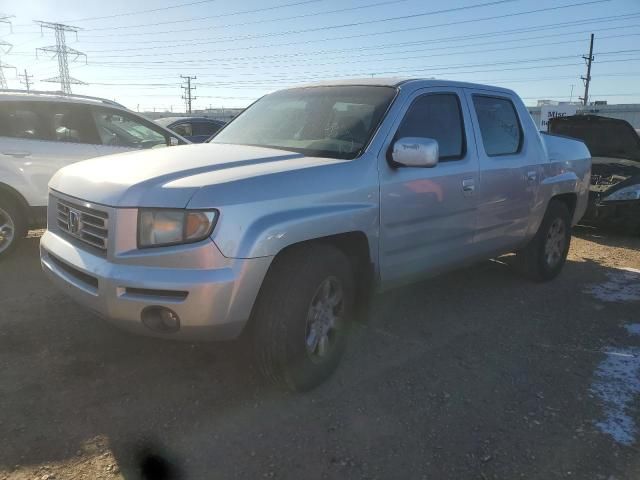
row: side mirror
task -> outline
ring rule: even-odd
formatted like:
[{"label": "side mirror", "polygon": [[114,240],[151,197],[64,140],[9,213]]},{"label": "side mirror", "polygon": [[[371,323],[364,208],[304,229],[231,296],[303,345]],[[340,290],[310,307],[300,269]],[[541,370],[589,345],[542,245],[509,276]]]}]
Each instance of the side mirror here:
[{"label": "side mirror", "polygon": [[169,146],[175,146],[179,145],[179,140],[175,137],[170,137],[169,142]]},{"label": "side mirror", "polygon": [[411,167],[423,167],[427,168],[436,166],[439,158],[439,149],[438,142],[432,138],[410,137],[406,137],[398,139],[394,142],[391,157],[394,162],[401,165]]}]

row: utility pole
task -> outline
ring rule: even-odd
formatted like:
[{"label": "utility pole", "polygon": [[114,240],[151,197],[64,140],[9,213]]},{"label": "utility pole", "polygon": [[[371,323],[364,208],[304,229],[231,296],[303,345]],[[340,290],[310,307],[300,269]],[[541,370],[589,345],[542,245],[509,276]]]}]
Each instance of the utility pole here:
[{"label": "utility pole", "polygon": [[70,76],[68,64],[69,60],[68,57],[73,56],[72,61],[76,61],[80,56],[84,56],[86,62],[87,57],[84,53],[69,47],[66,44],[65,32],[70,32],[75,33],[77,40],[77,33],[81,28],[58,23],[39,21],[35,22],[40,25],[41,33],[46,29],[54,30],[56,39],[56,46],[41,47],[36,49],[36,58],[39,51],[52,54],[52,58],[57,57],[59,70],[59,76],[43,80],[46,82],[60,82],[61,90],[64,94],[71,94],[71,84],[84,84],[85,83]]},{"label": "utility pole", "polygon": [[573,92],[575,85],[573,84],[569,85],[571,86],[571,90],[569,103],[572,103],[573,93]]},{"label": "utility pole", "polygon": [[583,55],[583,59],[587,62],[587,73],[586,77],[581,77],[584,83],[585,89],[584,93],[584,97],[580,97],[581,101],[582,99],[584,107],[588,105],[588,101],[589,89],[591,78],[591,71],[592,63],[594,60],[593,54],[594,34],[592,33],[590,37],[590,46],[589,53],[588,57],[584,56]]},{"label": "utility pole", "polygon": [[19,74],[18,77],[22,77],[24,79],[19,82],[26,86],[26,91],[30,93],[31,80],[33,77],[33,75],[29,75],[26,69],[25,67],[24,72],[24,74]]},{"label": "utility pole", "polygon": [[192,101],[196,99],[196,97],[192,96],[192,90],[196,90],[196,86],[192,86],[192,80],[196,80],[197,76],[186,76],[180,75],[180,77],[186,81],[186,85],[183,84],[181,87],[184,91],[184,95],[182,97],[185,101],[185,105],[187,113],[192,114]]}]

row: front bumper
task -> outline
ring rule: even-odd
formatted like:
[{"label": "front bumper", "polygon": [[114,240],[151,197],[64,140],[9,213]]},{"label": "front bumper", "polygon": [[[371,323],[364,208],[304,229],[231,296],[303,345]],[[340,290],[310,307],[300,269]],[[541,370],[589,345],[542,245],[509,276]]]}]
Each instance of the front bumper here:
[{"label": "front bumper", "polygon": [[[209,240],[192,245],[163,248],[164,254],[174,265],[164,268],[155,257],[153,267],[141,264],[140,258],[110,258],[95,254],[74,244],[54,232],[47,231],[41,239],[40,250],[43,270],[54,284],[79,303],[115,324],[132,332],[150,336],[186,340],[228,340],[238,336],[249,318],[255,300],[272,258],[230,259],[223,257],[213,242]],[[176,313],[180,320],[179,330],[169,333],[162,333],[149,329],[142,321],[141,316],[144,309],[153,306],[166,307]],[[202,257],[205,264],[196,269],[190,260],[190,268],[176,267],[176,256],[186,258]]]},{"label": "front bumper", "polygon": [[581,223],[591,225],[623,228],[631,230],[636,230],[640,229],[640,200],[613,202],[603,202],[597,194],[591,191],[588,207]]}]

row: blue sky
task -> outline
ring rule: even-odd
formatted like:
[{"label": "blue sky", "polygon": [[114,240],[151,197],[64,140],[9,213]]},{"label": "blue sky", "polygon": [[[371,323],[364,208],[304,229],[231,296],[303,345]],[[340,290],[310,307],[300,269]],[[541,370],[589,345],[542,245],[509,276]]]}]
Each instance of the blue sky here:
[{"label": "blue sky", "polygon": [[[394,76],[435,77],[500,85],[516,90],[530,105],[541,99],[569,100],[573,84],[573,100],[583,93],[584,60],[579,57],[587,52],[590,31],[596,34],[591,99],[620,103],[640,103],[640,0],[452,0],[444,3],[415,0],[243,0],[232,2],[221,0],[121,0],[99,1],[1,0],[0,14],[12,15],[13,31],[0,22],[0,40],[14,45],[0,60],[34,76],[34,88],[52,90],[59,86],[41,81],[57,75],[57,61],[44,54],[35,55],[36,48],[56,44],[52,30],[42,33],[33,20],[61,22],[82,28],[77,35],[67,34],[68,46],[88,54],[69,64],[71,75],[88,85],[73,85],[73,92],[115,99],[132,109],[184,111],[180,75],[197,75],[194,108],[247,106],[253,99],[278,88],[316,80],[347,77]],[[22,88],[12,69],[4,70],[10,88]]]}]

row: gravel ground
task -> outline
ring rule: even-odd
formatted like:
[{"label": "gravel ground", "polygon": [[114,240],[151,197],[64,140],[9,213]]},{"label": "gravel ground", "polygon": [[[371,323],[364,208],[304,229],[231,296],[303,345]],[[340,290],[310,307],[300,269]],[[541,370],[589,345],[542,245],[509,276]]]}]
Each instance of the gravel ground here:
[{"label": "gravel ground", "polygon": [[555,282],[535,285],[521,278],[501,261],[487,262],[378,297],[368,323],[358,326],[345,359],[336,375],[321,387],[305,395],[284,394],[265,385],[252,368],[244,344],[186,344],[129,336],[91,315],[54,290],[41,273],[37,253],[37,234],[25,242],[16,255],[0,264],[0,479],[137,479],[141,452],[150,452],[170,461],[177,478],[283,478],[550,479],[563,478],[616,480],[640,478],[640,454],[636,428],[640,414],[640,239],[594,230],[578,229],[565,270]]}]

